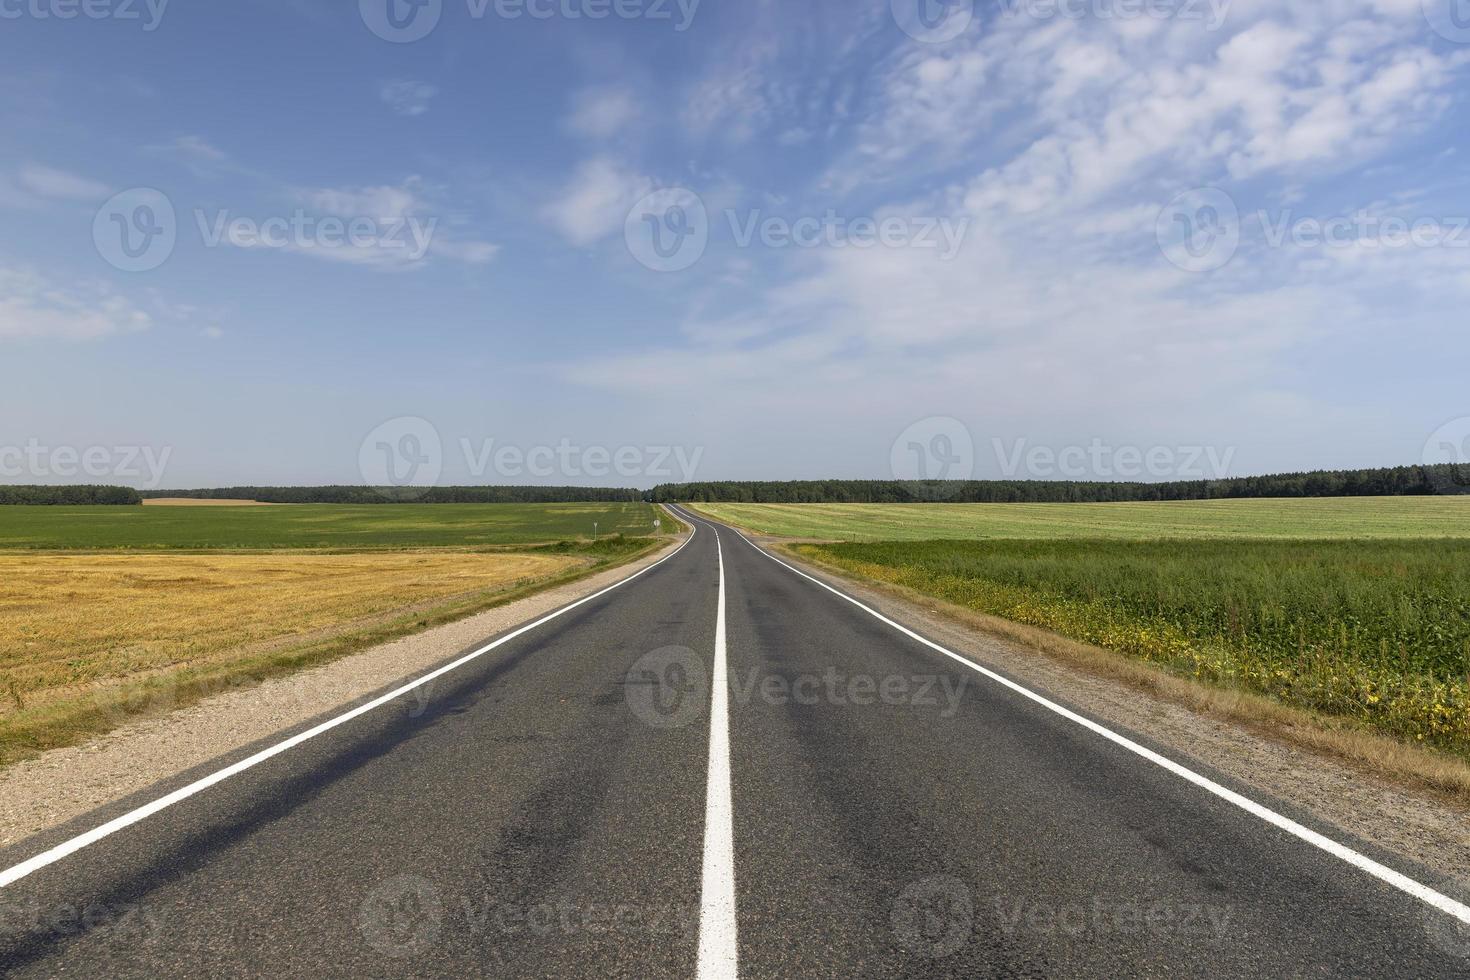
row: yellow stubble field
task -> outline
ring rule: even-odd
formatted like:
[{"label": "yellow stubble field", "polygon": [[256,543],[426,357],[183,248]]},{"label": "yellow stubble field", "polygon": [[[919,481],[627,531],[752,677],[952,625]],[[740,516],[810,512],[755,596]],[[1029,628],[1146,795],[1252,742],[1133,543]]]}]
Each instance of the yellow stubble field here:
[{"label": "yellow stubble field", "polygon": [[74,741],[77,734],[114,727],[119,712],[134,713],[155,700],[162,684],[171,703],[190,700],[204,677],[216,686],[243,676],[259,677],[330,657],[366,641],[403,633],[405,621],[488,605],[501,596],[581,568],[588,560],[571,556],[434,550],[342,554],[293,551],[242,553],[110,553],[0,552],[0,757]]}]

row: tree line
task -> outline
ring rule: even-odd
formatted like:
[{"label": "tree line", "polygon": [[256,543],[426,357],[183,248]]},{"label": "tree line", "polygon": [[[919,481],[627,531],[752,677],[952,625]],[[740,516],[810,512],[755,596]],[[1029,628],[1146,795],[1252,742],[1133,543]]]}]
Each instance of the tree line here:
[{"label": "tree line", "polygon": [[892,481],[870,480],[769,481],[719,481],[660,485],[645,496],[651,502],[834,503],[913,503],[918,502],[1031,503],[1147,502],[1219,499],[1429,495],[1470,493],[1470,466],[1438,465],[1353,470],[1304,472],[1212,480],[1179,481],[1163,483],[1001,480],[997,481]]},{"label": "tree line", "polygon": [[116,486],[0,486],[0,505],[138,505],[146,498],[253,500],[269,503],[378,504],[399,502],[430,504],[485,503],[745,502],[752,503],[912,503],[916,502],[1035,503],[1138,502],[1247,498],[1394,496],[1470,493],[1470,465],[1446,465],[1303,472],[1211,480],[1180,481],[1163,483],[1001,480],[997,481],[896,481],[888,480],[716,481],[661,485],[649,491],[622,488],[478,486],[474,487],[380,488],[359,486],[261,487],[142,491]]},{"label": "tree line", "polygon": [[244,487],[191,490],[164,490],[143,492],[143,498],[169,498],[260,501],[265,503],[370,504],[403,503],[441,504],[472,503],[582,503],[637,502],[643,500],[643,493],[635,489],[491,486],[418,488],[414,487],[319,486],[315,487]]},{"label": "tree line", "polygon": [[14,486],[0,485],[0,505],[137,505],[142,502],[138,491],[126,487],[89,485],[52,486]]}]

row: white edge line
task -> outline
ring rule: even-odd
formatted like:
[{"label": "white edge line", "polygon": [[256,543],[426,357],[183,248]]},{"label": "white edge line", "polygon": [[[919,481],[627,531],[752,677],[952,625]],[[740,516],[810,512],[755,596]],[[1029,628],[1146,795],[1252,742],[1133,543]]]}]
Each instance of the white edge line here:
[{"label": "white edge line", "polygon": [[1261,819],[1453,917],[1470,925],[1470,907],[1321,834],[1155,752],[1120,734],[1076,713],[1009,679],[945,648],[822,581],[775,557],[742,535],[738,535],[757,552],[836,595],[909,637],[1048,709]]},{"label": "white edge line", "polygon": [[693,528],[689,537],[670,554],[605,589],[576,601],[517,629],[478,649],[405,685],[164,796],[37,855],[0,873],[0,888],[6,887],[31,874],[180,802],[419,688],[424,685],[467,664],[532,630],[633,581],[679,554],[693,539],[698,528]]},{"label": "white edge line", "polygon": [[697,970],[698,980],[721,980],[738,977],[738,955],[731,787],[726,630],[726,597],[723,558],[718,531],[711,527],[716,539],[719,576],[711,699],[706,811],[701,890],[701,910]]}]

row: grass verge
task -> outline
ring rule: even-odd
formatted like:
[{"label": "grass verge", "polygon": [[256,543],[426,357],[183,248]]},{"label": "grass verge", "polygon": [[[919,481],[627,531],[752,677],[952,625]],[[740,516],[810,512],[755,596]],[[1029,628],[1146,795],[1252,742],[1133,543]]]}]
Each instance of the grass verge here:
[{"label": "grass verge", "polygon": [[681,535],[689,534],[691,530],[690,526],[684,521],[669,507],[662,505],[657,505],[664,525],[664,533],[668,534]]}]

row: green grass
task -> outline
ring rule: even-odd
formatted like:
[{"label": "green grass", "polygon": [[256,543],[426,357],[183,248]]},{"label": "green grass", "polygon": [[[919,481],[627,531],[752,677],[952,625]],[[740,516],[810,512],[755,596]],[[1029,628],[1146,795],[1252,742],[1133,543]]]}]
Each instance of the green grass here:
[{"label": "green grass", "polygon": [[1332,541],[1072,541],[955,541],[852,543],[798,546],[798,551],[874,580],[904,586],[981,612],[1049,630],[1129,655],[1211,684],[1244,689],[1323,714],[1355,719],[1373,730],[1438,746],[1470,758],[1470,541],[1430,540]]},{"label": "green grass", "polygon": [[0,506],[0,549],[279,549],[312,548],[345,549],[505,546],[590,538],[596,521],[599,535],[652,536],[655,508],[643,503],[596,504],[292,505],[257,507]]},{"label": "green grass", "polygon": [[1231,538],[1360,539],[1470,537],[1470,496],[1436,497],[1332,498],[1198,501],[1156,503],[1041,504],[698,504],[696,509],[712,517],[764,533],[788,537],[851,541],[1026,539],[1097,539],[1146,540],[1164,538],[1216,539]]}]

